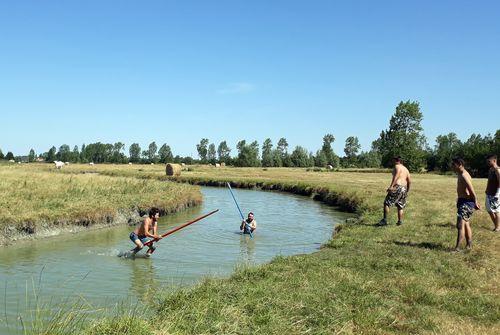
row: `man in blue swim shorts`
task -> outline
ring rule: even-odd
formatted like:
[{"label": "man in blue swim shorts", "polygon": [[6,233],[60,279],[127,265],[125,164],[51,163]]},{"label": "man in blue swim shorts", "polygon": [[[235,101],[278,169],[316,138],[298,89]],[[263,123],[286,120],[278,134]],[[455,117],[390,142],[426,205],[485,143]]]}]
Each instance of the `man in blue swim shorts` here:
[{"label": "man in blue swim shorts", "polygon": [[457,174],[457,228],[458,232],[456,244],[454,251],[460,251],[459,247],[464,238],[466,239],[466,249],[472,249],[472,232],[470,224],[470,220],[475,209],[479,210],[480,208],[472,183],[472,178],[464,166],[464,161],[460,158],[454,158],[451,165],[453,169]]},{"label": "man in blue swim shorts", "polygon": [[[150,209],[148,217],[139,225],[135,229],[130,235],[130,240],[137,246],[133,249],[133,253],[135,254],[143,249],[145,243],[151,240],[157,241],[161,239],[157,232],[157,221],[159,217],[159,210],[154,207]],[[148,257],[154,252],[155,248],[152,243],[151,243],[147,252],[146,255]]]}]

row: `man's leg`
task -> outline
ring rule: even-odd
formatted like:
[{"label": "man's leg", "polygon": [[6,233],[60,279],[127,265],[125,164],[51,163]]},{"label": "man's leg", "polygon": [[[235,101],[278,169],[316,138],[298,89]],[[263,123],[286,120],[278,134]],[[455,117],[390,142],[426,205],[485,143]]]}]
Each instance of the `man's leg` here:
[{"label": "man's leg", "polygon": [[398,207],[398,220],[397,224],[400,225],[403,223],[404,212],[403,208]]},{"label": "man's leg", "polygon": [[457,218],[457,239],[455,248],[455,252],[459,250],[459,246],[464,239],[464,221],[462,218],[458,217]]},{"label": "man's leg", "polygon": [[389,207],[384,201],[383,212],[383,219],[377,224],[380,226],[387,225],[387,217],[389,213]]},{"label": "man's leg", "polygon": [[499,220],[499,213],[489,212],[488,212],[492,221],[494,225],[494,229],[493,230],[497,232],[500,231]]},{"label": "man's leg", "polygon": [[390,210],[389,206],[388,206],[385,204],[384,203],[383,218],[385,220],[387,220],[387,216],[388,216]]},{"label": "man's leg", "polygon": [[465,235],[466,243],[466,247],[469,249],[473,248],[472,247],[472,232],[470,224],[470,221],[465,221],[464,224]]},{"label": "man's leg", "polygon": [[147,252],[148,255],[150,255],[156,250],[156,246],[155,248],[152,242],[149,246],[149,248]]},{"label": "man's leg", "polygon": [[138,239],[137,239],[135,240],[134,241],[134,242],[136,246],[136,247],[131,251],[135,254],[141,250],[142,250],[143,246],[142,242]]}]

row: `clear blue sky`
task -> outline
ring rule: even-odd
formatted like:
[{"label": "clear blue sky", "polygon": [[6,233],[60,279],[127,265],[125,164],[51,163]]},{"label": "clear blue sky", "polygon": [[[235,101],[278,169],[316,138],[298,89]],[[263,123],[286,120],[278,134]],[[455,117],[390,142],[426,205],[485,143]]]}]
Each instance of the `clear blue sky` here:
[{"label": "clear blue sky", "polygon": [[235,154],[235,143],[240,139],[261,141],[270,136],[275,144],[280,137],[286,137],[292,147],[299,144],[314,152],[319,148],[324,134],[332,133],[336,136],[335,151],[342,155],[346,136],[357,135],[365,151],[388,124],[388,120],[400,100],[418,100],[423,111],[425,133],[431,144],[437,135],[454,131],[464,140],[472,133],[492,133],[499,128],[500,68],[500,1],[327,1],[21,1],[0,1],[0,148],[18,155],[27,153],[31,147],[38,153],[47,151],[52,145],[123,141],[127,146],[138,141],[143,148],[153,141],[170,144],[175,154],[196,155],[195,144],[204,136],[216,143],[226,139]]}]

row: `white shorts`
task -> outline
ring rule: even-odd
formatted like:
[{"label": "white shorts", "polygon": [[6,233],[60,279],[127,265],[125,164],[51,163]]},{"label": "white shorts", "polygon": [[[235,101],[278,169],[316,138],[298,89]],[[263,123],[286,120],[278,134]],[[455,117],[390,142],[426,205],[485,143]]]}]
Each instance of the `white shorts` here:
[{"label": "white shorts", "polygon": [[492,213],[500,213],[500,197],[498,196],[498,192],[497,195],[494,196],[490,195],[486,195],[485,207],[486,207],[487,212]]}]

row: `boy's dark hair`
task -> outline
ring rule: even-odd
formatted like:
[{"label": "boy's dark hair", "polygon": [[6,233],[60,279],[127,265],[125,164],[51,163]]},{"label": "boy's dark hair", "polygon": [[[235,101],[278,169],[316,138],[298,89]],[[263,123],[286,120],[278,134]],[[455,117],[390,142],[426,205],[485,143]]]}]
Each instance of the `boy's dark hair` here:
[{"label": "boy's dark hair", "polygon": [[154,207],[152,207],[149,211],[149,217],[151,218],[155,216],[156,214],[160,212],[158,208]]},{"label": "boy's dark hair", "polygon": [[393,157],[393,160],[396,162],[401,163],[402,161],[402,157],[400,156],[397,156]]},{"label": "boy's dark hair", "polygon": [[465,163],[463,159],[459,157],[456,157],[452,159],[452,163],[458,166],[464,166],[465,164]]},{"label": "boy's dark hair", "polygon": [[253,212],[249,212],[248,215],[254,215],[254,213]]},{"label": "boy's dark hair", "polygon": [[489,160],[490,159],[495,159],[496,160],[497,159],[497,155],[495,154],[490,154],[485,158]]}]

